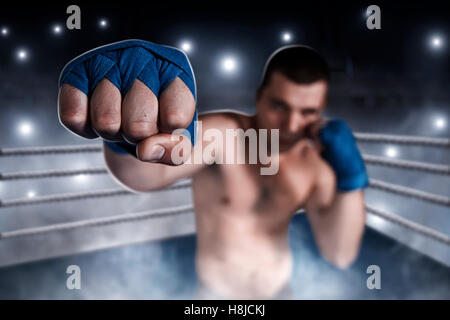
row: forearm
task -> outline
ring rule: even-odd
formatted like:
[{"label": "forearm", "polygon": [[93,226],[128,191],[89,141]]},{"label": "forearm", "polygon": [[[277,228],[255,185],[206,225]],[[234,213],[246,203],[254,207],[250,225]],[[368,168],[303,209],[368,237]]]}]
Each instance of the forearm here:
[{"label": "forearm", "polygon": [[105,145],[104,144],[103,149],[104,159],[108,169],[114,178],[124,186],[133,190],[134,191],[149,191],[165,187],[172,183],[166,178],[164,165],[155,163],[142,162],[130,154],[122,154],[115,152]]},{"label": "forearm", "polygon": [[342,192],[338,191],[330,205],[326,207],[318,207],[310,206],[307,209],[309,219],[319,248],[325,259],[339,267],[347,267],[356,257],[358,253],[365,225],[365,216],[364,195],[363,190],[359,189],[351,192]]},{"label": "forearm", "polygon": [[[136,191],[149,191],[166,187],[181,179],[191,177],[207,166],[214,163],[219,159],[223,159],[223,151],[220,143],[215,146],[214,153],[204,153],[203,151],[216,140],[199,136],[192,149],[190,140],[184,139],[182,143],[189,144],[185,149],[190,151],[189,155],[181,165],[169,165],[161,163],[156,163],[148,162],[143,156],[152,144],[147,142],[140,142],[136,156],[130,155],[129,152],[135,153],[133,149],[124,151],[119,148],[115,151],[110,148],[116,149],[112,143],[111,147],[104,145],[104,159],[112,175],[123,185]],[[219,130],[222,134],[222,136],[226,136],[226,130],[239,128],[236,118],[233,114],[223,113],[218,113],[199,117],[200,125],[203,129],[199,130],[200,134],[211,129]],[[171,157],[172,153],[167,152],[167,156]]]}]

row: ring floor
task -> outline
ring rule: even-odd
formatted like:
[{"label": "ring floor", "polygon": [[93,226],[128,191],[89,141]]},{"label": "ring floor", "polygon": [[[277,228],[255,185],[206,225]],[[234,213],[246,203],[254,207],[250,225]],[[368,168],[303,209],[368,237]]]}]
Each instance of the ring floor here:
[{"label": "ring floor", "polygon": [[[0,299],[195,299],[196,279],[194,260],[196,241],[195,235],[191,235],[159,241],[142,243],[76,255],[50,259],[0,268]],[[341,270],[333,267],[322,259],[314,242],[312,233],[305,215],[295,215],[289,229],[289,239],[295,262],[294,272],[292,278],[293,299],[450,299],[450,268],[435,261],[369,228],[366,228],[360,253],[356,261],[349,269]],[[66,286],[67,277],[71,276],[65,272],[69,265],[78,265],[81,271],[81,289],[69,290]],[[368,289],[367,284],[368,275],[367,267],[371,265],[376,265],[381,268],[380,289]]]}]

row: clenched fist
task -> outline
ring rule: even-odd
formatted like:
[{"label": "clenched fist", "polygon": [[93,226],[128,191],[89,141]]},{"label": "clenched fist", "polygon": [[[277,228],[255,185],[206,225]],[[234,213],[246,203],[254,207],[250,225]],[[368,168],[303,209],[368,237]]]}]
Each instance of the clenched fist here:
[{"label": "clenched fist", "polygon": [[173,139],[171,134],[174,129],[188,128],[185,132],[193,144],[196,116],[196,88],[194,75],[186,54],[174,48],[140,40],[126,40],[97,48],[85,53],[68,63],[63,70],[60,77],[60,87],[58,103],[58,111],[60,122],[70,131],[85,138],[92,139],[100,136],[111,149],[118,151],[135,153],[140,160],[173,164],[170,153],[177,143],[186,143],[187,139]]}]

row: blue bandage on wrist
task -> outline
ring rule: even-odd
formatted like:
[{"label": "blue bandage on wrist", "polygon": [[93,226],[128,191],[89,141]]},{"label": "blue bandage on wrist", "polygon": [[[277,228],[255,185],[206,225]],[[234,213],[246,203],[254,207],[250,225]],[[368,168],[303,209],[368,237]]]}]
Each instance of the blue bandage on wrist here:
[{"label": "blue bandage on wrist", "polygon": [[344,121],[335,119],[330,121],[323,127],[319,133],[319,138],[324,148],[322,156],[330,165],[333,169],[337,178],[337,189],[344,191],[348,191],[365,188],[368,184],[369,180],[363,159],[358,149],[355,139],[351,130]]},{"label": "blue bandage on wrist", "polygon": [[127,155],[130,154],[134,156],[135,157],[137,157],[136,149],[136,145],[131,144],[124,142],[113,142],[105,140],[104,141],[104,145],[106,146],[113,151],[119,154],[123,154]]},{"label": "blue bandage on wrist", "polygon": [[[77,88],[90,97],[98,83],[104,78],[109,79],[120,91],[123,98],[136,80],[140,80],[157,96],[178,76],[189,88],[195,100],[197,100],[195,77],[187,56],[181,51],[172,47],[157,44],[142,40],[133,39],[118,42],[96,48],[85,53],[72,60],[64,67],[59,80],[59,87],[66,83]],[[126,142],[120,143],[105,141],[105,144],[116,152],[120,151],[134,154],[135,146]],[[195,112],[193,119],[186,132],[192,132],[191,141],[194,145],[197,112]]]}]

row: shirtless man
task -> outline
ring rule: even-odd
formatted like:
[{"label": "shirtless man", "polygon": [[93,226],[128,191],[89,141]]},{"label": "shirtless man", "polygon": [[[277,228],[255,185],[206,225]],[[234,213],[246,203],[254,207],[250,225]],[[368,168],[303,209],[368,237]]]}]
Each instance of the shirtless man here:
[{"label": "shirtless man", "polygon": [[[342,121],[325,121],[322,116],[326,103],[329,78],[329,71],[325,60],[313,49],[303,46],[290,46],[279,49],[268,59],[256,97],[256,114],[248,115],[226,112],[205,114],[198,117],[202,124],[202,133],[212,128],[224,133],[228,129],[265,129],[269,130],[267,146],[271,130],[279,129],[279,152],[271,155],[271,162],[277,161],[279,171],[273,175],[260,175],[261,164],[219,164],[217,159],[229,151],[230,144],[225,141],[223,149],[212,153],[200,163],[188,161],[198,148],[207,146],[212,142],[199,135],[195,141],[184,138],[173,139],[173,129],[188,128],[192,134],[194,129],[196,93],[195,80],[186,56],[175,49],[138,40],[127,40],[92,50],[69,63],[61,74],[58,106],[60,122],[70,131],[89,139],[100,137],[104,140],[104,157],[110,172],[124,187],[137,192],[148,192],[169,186],[181,178],[191,178],[196,220],[197,242],[196,265],[199,282],[199,297],[210,299],[268,299],[280,297],[289,285],[293,267],[293,261],[288,242],[288,227],[295,212],[301,208],[305,209],[319,250],[326,260],[339,268],[347,268],[357,256],[365,224],[363,188],[369,183],[364,165],[350,130]],[[171,155],[174,147],[193,142],[193,147],[183,155],[185,162],[175,166]],[[244,157],[248,160],[248,148],[244,148]]]}]

